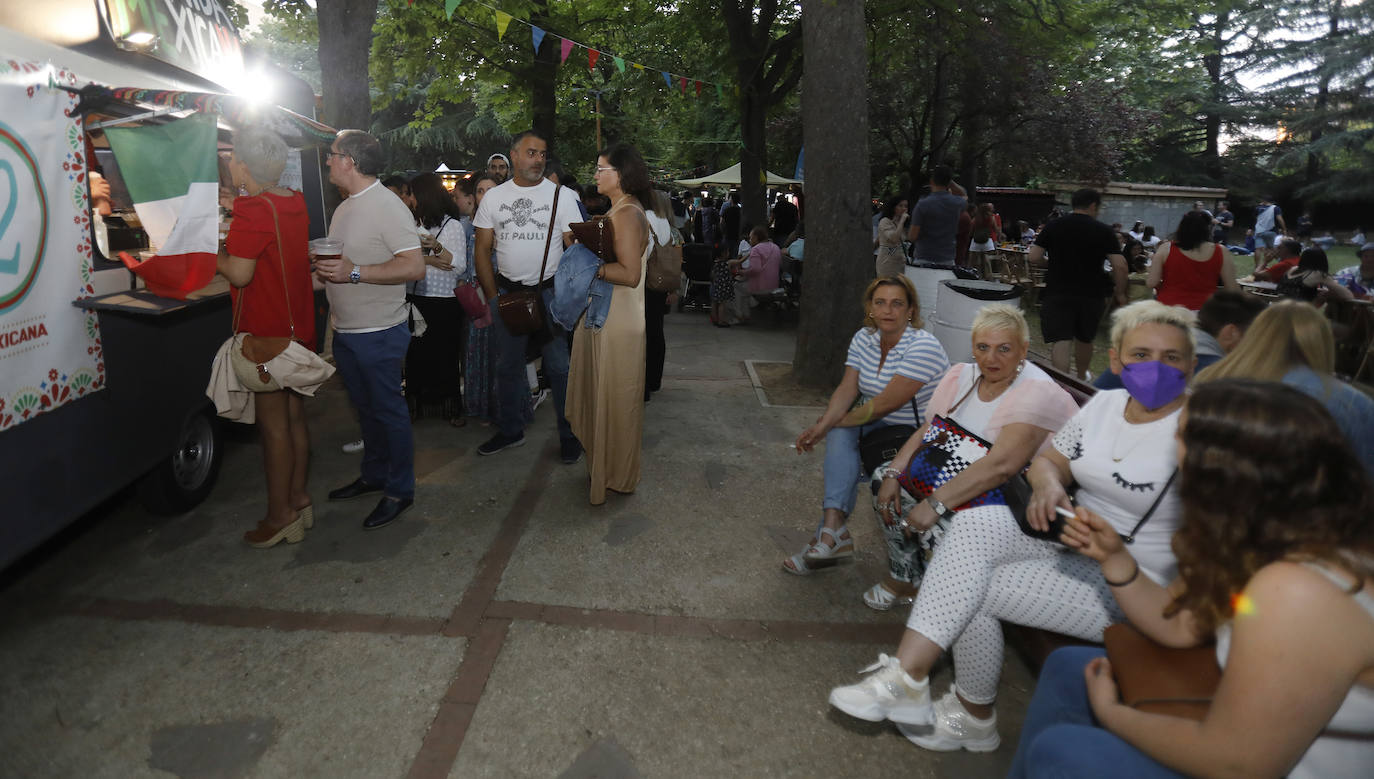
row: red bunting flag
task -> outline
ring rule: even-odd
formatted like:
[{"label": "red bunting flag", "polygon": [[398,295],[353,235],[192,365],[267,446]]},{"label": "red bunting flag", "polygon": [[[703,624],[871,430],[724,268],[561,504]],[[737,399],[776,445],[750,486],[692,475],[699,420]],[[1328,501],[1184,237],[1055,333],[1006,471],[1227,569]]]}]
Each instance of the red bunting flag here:
[{"label": "red bunting flag", "polygon": [[599,51],[593,49],[589,49],[588,63],[589,71],[594,69],[596,63],[600,55]]},{"label": "red bunting flag", "polygon": [[702,91],[703,85],[700,80],[695,80],[695,92],[697,97],[700,97]]},{"label": "red bunting flag", "polygon": [[679,79],[680,83],[680,91],[683,96],[686,94],[687,80],[685,76],[681,76]]},{"label": "red bunting flag", "polygon": [[573,42],[565,38],[561,39],[561,53],[560,64],[565,63],[574,46]]}]

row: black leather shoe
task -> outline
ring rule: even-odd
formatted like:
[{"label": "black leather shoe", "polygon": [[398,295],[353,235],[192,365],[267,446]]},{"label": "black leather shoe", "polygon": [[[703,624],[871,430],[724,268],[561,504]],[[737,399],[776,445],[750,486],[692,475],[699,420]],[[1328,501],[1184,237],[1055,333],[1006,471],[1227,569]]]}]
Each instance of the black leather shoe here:
[{"label": "black leather shoe", "polygon": [[328,492],[328,499],[332,501],[347,500],[383,490],[383,486],[366,482],[361,477],[343,487]]},{"label": "black leather shoe", "polygon": [[560,440],[560,458],[563,464],[570,465],[577,463],[583,458],[583,448],[579,441],[575,438]]},{"label": "black leather shoe", "polygon": [[373,530],[381,528],[389,524],[407,509],[413,505],[413,499],[402,499],[383,497],[363,523],[364,530]]}]

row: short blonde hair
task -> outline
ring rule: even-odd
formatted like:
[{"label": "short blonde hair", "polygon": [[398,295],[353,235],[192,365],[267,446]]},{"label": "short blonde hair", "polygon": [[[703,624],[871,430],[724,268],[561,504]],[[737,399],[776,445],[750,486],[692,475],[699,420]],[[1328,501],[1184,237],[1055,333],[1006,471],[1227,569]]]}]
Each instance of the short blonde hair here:
[{"label": "short blonde hair", "polygon": [[289,148],[279,135],[269,130],[254,127],[235,132],[233,138],[233,155],[241,162],[257,184],[267,187],[277,186],[286,167]]},{"label": "short blonde hair", "polygon": [[864,325],[872,330],[875,326],[872,319],[872,299],[878,287],[886,285],[900,286],[905,290],[910,306],[909,321],[912,327],[919,329],[924,325],[920,310],[920,301],[915,287],[912,281],[903,275],[897,276],[880,277],[871,282],[866,289],[863,298],[863,308],[865,316]]},{"label": "short blonde hair", "polygon": [[1113,315],[1110,336],[1112,348],[1120,354],[1125,335],[1144,324],[1160,324],[1171,325],[1179,329],[1184,336],[1187,347],[1187,358],[1192,359],[1196,353],[1196,342],[1192,330],[1196,318],[1194,313],[1180,306],[1169,306],[1154,300],[1141,300],[1118,309]]},{"label": "short blonde hair", "polygon": [[1293,367],[1305,365],[1323,376],[1334,371],[1335,354],[1333,334],[1329,322],[1315,307],[1305,301],[1283,300],[1270,305],[1256,317],[1235,349],[1219,361],[1197,374],[1196,383],[1202,383],[1224,378],[1244,378],[1278,382]]},{"label": "short blonde hair", "polygon": [[1011,330],[1022,344],[1029,343],[1029,329],[1023,313],[1016,307],[1006,303],[989,303],[980,308],[973,319],[971,333],[972,337],[976,338],[980,332],[1003,330]]}]

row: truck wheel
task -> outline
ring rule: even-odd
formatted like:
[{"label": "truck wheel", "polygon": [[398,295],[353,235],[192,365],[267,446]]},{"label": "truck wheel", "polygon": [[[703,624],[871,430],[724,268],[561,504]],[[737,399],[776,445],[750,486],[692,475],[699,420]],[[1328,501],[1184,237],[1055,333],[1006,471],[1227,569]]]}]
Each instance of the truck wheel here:
[{"label": "truck wheel", "polygon": [[222,454],[218,430],[214,419],[209,413],[202,411],[191,415],[183,424],[177,449],[165,460],[143,477],[139,485],[139,498],[146,508],[155,514],[170,515],[184,513],[202,502],[213,488],[220,467]]}]

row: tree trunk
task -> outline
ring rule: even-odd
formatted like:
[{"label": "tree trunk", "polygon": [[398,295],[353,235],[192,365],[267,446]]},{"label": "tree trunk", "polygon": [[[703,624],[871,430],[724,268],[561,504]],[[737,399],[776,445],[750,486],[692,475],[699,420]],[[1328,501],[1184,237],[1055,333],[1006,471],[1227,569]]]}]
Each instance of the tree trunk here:
[{"label": "tree trunk", "polygon": [[1214,179],[1220,179],[1222,174],[1219,143],[1219,139],[1222,123],[1221,110],[1225,99],[1222,69],[1225,51],[1225,34],[1229,21],[1229,11],[1225,9],[1219,10],[1213,23],[1212,49],[1202,58],[1209,82],[1209,104],[1204,120],[1206,138],[1204,156],[1204,169]]},{"label": "tree trunk", "polygon": [[[547,34],[535,55],[528,82],[531,90],[532,128],[547,139],[551,151],[557,148],[556,85],[560,54],[559,37]],[[530,23],[549,30],[550,24],[547,18],[547,2],[537,3],[537,9],[530,19]]]},{"label": "tree trunk", "polygon": [[874,277],[868,157],[868,128],[865,17],[862,3],[803,0],[803,49],[806,53],[802,95],[803,136],[807,154],[807,253],[793,375],[798,382],[814,386],[835,386],[842,376],[848,343],[863,320],[860,304],[865,285]]},{"label": "tree trunk", "polygon": [[766,107],[754,89],[746,89],[742,94],[740,109],[740,122],[743,147],[740,154],[741,170],[740,201],[742,209],[742,224],[753,226],[768,224],[765,198],[766,189],[764,184],[767,161],[767,143],[765,125]]},{"label": "tree trunk", "polygon": [[[1328,122],[1327,116],[1333,68],[1325,54],[1319,66],[1320,74],[1314,108],[1314,117],[1316,121],[1310,136],[1310,144],[1315,146],[1322,137]],[[1305,174],[1305,183],[1311,185],[1317,182],[1321,174],[1321,157],[1315,152],[1308,152]],[[1340,0],[1333,0],[1330,4],[1330,17],[1328,23],[1328,38],[1334,40],[1339,33],[1340,19]]]},{"label": "tree trunk", "polygon": [[318,0],[316,5],[319,36],[318,54],[321,71],[323,114],[322,121],[338,129],[353,129],[370,130],[372,111],[370,95],[368,63],[378,0]]}]

